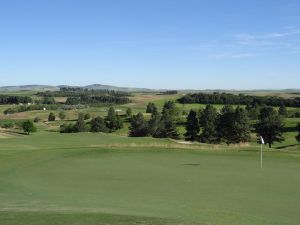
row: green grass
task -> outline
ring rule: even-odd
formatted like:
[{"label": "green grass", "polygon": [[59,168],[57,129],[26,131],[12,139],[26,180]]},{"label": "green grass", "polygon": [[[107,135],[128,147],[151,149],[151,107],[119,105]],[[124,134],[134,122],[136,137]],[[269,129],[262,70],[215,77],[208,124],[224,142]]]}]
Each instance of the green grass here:
[{"label": "green grass", "polygon": [[145,224],[149,225],[168,224],[257,225],[298,225],[300,220],[299,210],[300,184],[299,174],[300,168],[300,153],[296,151],[267,150],[264,155],[265,164],[263,169],[259,169],[259,146],[241,148],[221,146],[215,150],[212,146],[197,144],[192,150],[172,141],[148,138],[132,138],[101,134],[63,134],[43,132],[33,135],[16,138],[0,139],[0,224],[11,225],[52,225],[75,224],[81,225],[104,224]]}]

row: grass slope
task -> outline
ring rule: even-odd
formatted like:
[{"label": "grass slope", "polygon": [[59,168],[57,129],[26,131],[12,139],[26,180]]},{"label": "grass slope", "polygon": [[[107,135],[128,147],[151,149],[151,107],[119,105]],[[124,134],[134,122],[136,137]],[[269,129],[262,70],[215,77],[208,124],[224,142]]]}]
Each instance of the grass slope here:
[{"label": "grass slope", "polygon": [[50,225],[73,224],[87,225],[96,224],[190,224],[237,225],[298,225],[300,220],[299,210],[300,184],[299,176],[300,166],[299,145],[294,152],[266,152],[264,170],[259,169],[259,154],[256,147],[247,147],[239,149],[224,147],[215,150],[199,145],[205,150],[187,149],[179,149],[177,144],[169,140],[154,140],[150,138],[132,138],[100,134],[62,134],[43,132],[34,135],[0,140],[0,224],[10,225],[33,224]]}]

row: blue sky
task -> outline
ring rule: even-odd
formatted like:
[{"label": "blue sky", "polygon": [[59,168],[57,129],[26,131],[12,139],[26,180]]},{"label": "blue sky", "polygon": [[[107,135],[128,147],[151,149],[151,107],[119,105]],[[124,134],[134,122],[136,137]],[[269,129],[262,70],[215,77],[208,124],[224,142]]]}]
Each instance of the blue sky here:
[{"label": "blue sky", "polygon": [[227,89],[300,88],[300,0],[294,0],[125,0],[0,0],[0,85],[45,84],[55,85],[59,84],[82,85],[96,83],[135,87],[182,89],[212,89],[220,88]]}]

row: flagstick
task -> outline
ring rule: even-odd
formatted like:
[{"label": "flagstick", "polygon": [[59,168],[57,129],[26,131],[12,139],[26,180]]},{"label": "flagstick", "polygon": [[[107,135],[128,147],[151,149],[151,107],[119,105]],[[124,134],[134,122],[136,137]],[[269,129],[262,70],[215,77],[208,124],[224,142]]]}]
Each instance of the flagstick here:
[{"label": "flagstick", "polygon": [[263,145],[261,143],[261,170],[263,167]]}]

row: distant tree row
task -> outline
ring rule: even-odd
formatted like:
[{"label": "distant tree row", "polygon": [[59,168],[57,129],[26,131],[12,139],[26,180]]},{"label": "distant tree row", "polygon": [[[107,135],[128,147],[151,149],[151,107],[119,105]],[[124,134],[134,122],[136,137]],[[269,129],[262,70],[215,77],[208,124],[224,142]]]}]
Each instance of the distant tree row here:
[{"label": "distant tree row", "polygon": [[131,96],[131,94],[127,92],[124,92],[112,90],[96,90],[90,89],[72,88],[61,88],[60,91],[54,91],[38,92],[37,94],[38,96],[47,97],[71,97],[90,96],[94,96],[105,95],[123,97],[127,97]]},{"label": "distant tree row", "polygon": [[236,105],[256,105],[254,104],[260,105],[275,106],[279,106],[284,105],[288,107],[300,107],[300,97],[294,98],[286,99],[274,96],[253,96],[241,94],[237,95],[226,93],[220,93],[214,92],[216,93],[200,93],[188,94],[178,99],[177,101],[182,104],[195,104],[193,103],[202,104],[213,104]]},{"label": "distant tree row", "polygon": [[89,104],[125,104],[130,103],[130,99],[126,97],[108,96],[81,96],[79,97],[71,97],[67,98],[66,104],[68,105]]},{"label": "distant tree row", "polygon": [[38,110],[45,110],[43,109],[52,110],[56,110],[60,108],[62,106],[58,105],[22,105],[24,106],[13,107],[15,108],[10,108],[6,109],[3,113],[6,115],[22,112]]},{"label": "distant tree row", "polygon": [[4,95],[0,95],[0,105],[3,104],[1,105],[10,104],[24,104],[33,103],[33,99],[31,97],[25,96],[12,96]]},{"label": "distant tree row", "polygon": [[165,91],[158,93],[161,95],[174,95],[178,94],[178,91],[176,90],[167,90],[169,91]]}]

